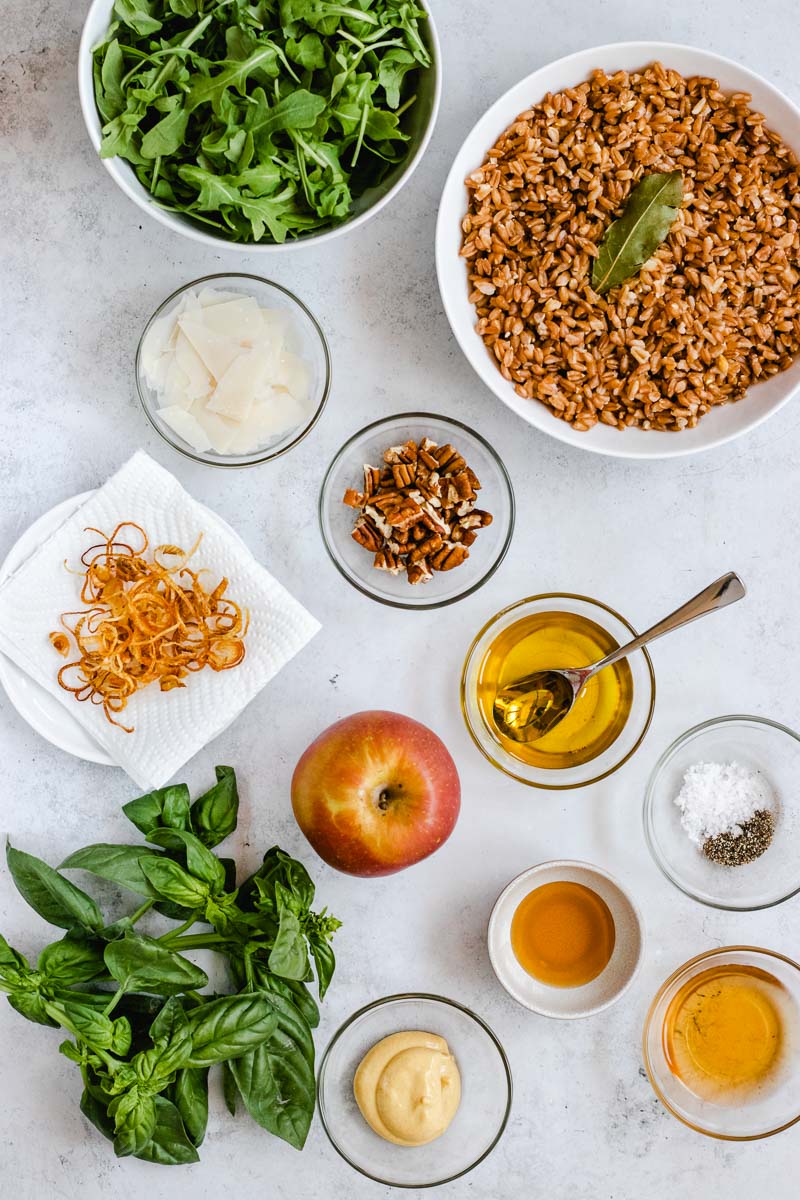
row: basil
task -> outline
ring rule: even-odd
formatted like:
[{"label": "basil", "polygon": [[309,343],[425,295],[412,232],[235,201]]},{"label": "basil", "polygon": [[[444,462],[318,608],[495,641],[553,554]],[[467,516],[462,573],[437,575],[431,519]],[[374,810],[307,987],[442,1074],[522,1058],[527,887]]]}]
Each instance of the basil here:
[{"label": "basil", "polygon": [[[330,983],[335,961],[329,942],[340,923],[324,911],[312,911],[315,888],[306,868],[275,845],[267,852],[260,868],[237,889],[235,861],[217,856],[212,849],[236,828],[239,800],[235,775],[231,767],[216,767],[216,784],[192,804],[184,784],[152,791],[125,806],[126,815],[152,845],[94,843],[69,854],[58,871],[33,855],[7,847],[8,865],[20,894],[40,916],[68,932],[42,950],[35,967],[0,935],[0,987],[17,1013],[34,1022],[68,1031],[58,1051],[80,1068],[84,1085],[79,1107],[96,1129],[113,1144],[115,1153],[169,1166],[196,1162],[208,1122],[208,1071],[221,1064],[224,1098],[232,1115],[240,1097],[246,1110],[261,1126],[299,1149],[305,1142],[315,1109],[313,1030],[320,1014],[307,985],[315,968],[320,999]],[[135,898],[136,907],[108,922],[95,901],[59,872],[79,869],[119,885]],[[223,955],[236,991],[225,995],[202,992],[209,978],[184,952],[210,950]],[[180,927],[154,937],[135,928],[151,908],[180,922]],[[121,0],[121,11],[145,21],[155,0]],[[106,72],[106,90],[113,97],[116,66],[112,58]],[[315,54],[315,42],[297,47],[297,55]],[[244,39],[231,38],[231,45],[247,51]],[[196,0],[169,0],[172,4],[191,5]]]}]

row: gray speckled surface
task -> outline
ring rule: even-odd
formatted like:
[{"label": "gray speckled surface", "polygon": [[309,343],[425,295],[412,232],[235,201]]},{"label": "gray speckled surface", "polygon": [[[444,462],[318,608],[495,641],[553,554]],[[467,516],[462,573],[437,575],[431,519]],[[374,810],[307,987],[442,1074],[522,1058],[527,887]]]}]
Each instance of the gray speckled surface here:
[{"label": "gray speckled surface", "polygon": [[[364,229],[327,247],[265,262],[254,256],[217,255],[144,220],[95,161],[78,110],[74,63],[83,7],[63,0],[4,0],[0,92],[0,160],[3,172],[3,436],[0,442],[0,554],[36,516],[62,498],[99,483],[140,444],[239,530],[257,555],[324,623],[323,633],[229,730],[188,766],[186,779],[200,787],[218,760],[238,765],[245,797],[237,850],[248,864],[276,839],[310,863],[323,900],[346,921],[337,945],[341,965],[325,1009],[320,1045],[347,1014],[370,998],[403,988],[441,991],[473,1006],[493,1025],[508,1050],[517,1085],[512,1124],[494,1156],[446,1194],[504,1200],[533,1192],[574,1200],[701,1195],[709,1200],[742,1200],[758,1191],[780,1200],[796,1193],[797,1130],[756,1145],[725,1145],[691,1134],[659,1107],[642,1072],[639,1049],[641,1023],[655,986],[682,959],[711,946],[742,940],[798,954],[798,899],[770,912],[738,916],[707,910],[682,897],[658,874],[641,839],[640,804],[647,772],[665,743],[690,723],[726,711],[749,710],[800,725],[800,702],[776,686],[796,648],[796,509],[800,411],[797,400],[749,439],[692,460],[636,465],[576,453],[520,424],[483,390],[461,357],[440,309],[431,249],[437,198],[452,152],[477,115],[506,87],[536,66],[582,46],[638,37],[691,42],[744,61],[800,101],[796,7],[790,0],[767,0],[756,10],[738,0],[563,0],[559,5],[443,0],[437,5],[447,73],[442,114],[429,153],[402,197]],[[474,749],[460,721],[455,693],[462,656],[476,628],[502,604],[535,591],[562,589],[596,594],[642,625],[731,565],[741,571],[751,590],[746,603],[653,649],[659,692],[656,720],[641,752],[623,771],[595,788],[562,796],[531,792],[493,772]],[[318,535],[314,505],[321,472],[346,435],[371,418],[414,405],[460,415],[492,440],[511,470],[519,501],[518,531],[507,561],[486,588],[450,610],[430,614],[389,612],[355,593],[327,564]],[[333,343],[334,393],[320,425],[299,449],[270,467],[217,474],[172,455],[146,423],[133,392],[132,355],[141,326],[162,297],[183,281],[224,268],[262,270],[300,293],[316,313]],[[24,1200],[98,1200],[111,1192],[149,1200],[216,1197],[235,1184],[238,1194],[315,1200],[388,1194],[357,1176],[332,1152],[317,1122],[302,1157],[215,1104],[201,1166],[170,1170],[115,1159],[78,1113],[75,1069],[56,1053],[58,1036],[21,1020],[0,1008],[0,1196]],[[348,711],[377,706],[404,710],[438,729],[458,760],[464,784],[463,817],[445,850],[412,871],[376,883],[347,879],[320,866],[293,825],[287,786],[296,757],[318,730]],[[525,1013],[498,989],[485,953],[484,932],[492,901],[510,876],[537,861],[558,855],[594,860],[627,882],[644,911],[649,935],[645,965],[623,1003],[591,1021],[561,1025]],[[42,742],[0,695],[0,831],[54,861],[85,840],[126,836],[118,806],[135,791],[120,772],[78,763]],[[11,941],[35,952],[47,936],[0,874],[0,927]]]}]

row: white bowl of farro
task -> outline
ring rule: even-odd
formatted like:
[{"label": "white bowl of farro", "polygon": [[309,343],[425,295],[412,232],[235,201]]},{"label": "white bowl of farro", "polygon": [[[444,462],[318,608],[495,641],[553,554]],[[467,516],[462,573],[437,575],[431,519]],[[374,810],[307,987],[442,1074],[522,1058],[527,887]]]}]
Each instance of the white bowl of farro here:
[{"label": "white bowl of farro", "polygon": [[[454,334],[470,363],[489,389],[524,420],[561,441],[605,455],[658,459],[710,449],[754,429],[787,402],[800,385],[800,154],[800,110],[771,84],[733,61],[684,45],[636,42],[584,50],[539,69],[509,90],[479,119],[457,154],[443,190],[436,235],[437,268],[443,303]],[[601,295],[592,288],[592,264],[609,225],[627,213],[631,192],[648,175],[679,172],[682,196],[666,236],[629,277]]]}]

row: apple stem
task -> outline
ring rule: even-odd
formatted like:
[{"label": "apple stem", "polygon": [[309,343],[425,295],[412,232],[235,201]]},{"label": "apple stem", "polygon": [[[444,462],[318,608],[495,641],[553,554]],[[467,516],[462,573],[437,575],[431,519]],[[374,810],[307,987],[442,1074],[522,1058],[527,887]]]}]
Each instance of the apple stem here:
[{"label": "apple stem", "polygon": [[389,794],[386,790],[382,790],[379,795],[378,800],[378,807],[381,811],[385,811],[388,809],[390,802],[390,798]]}]

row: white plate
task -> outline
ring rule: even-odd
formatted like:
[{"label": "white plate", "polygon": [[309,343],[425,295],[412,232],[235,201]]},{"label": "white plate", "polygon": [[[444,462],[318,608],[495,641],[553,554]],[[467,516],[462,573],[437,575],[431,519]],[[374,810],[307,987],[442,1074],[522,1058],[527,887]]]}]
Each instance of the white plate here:
[{"label": "white plate", "polygon": [[789,369],[752,388],[741,401],[720,407],[705,415],[696,428],[675,433],[629,429],[622,431],[599,424],[584,433],[555,418],[543,404],[516,395],[512,384],[504,380],[475,329],[476,311],[469,301],[465,262],[460,256],[461,222],[466,210],[465,177],[483,163],[487,151],[518,114],[547,94],[585,81],[593,69],[638,69],[656,60],[686,76],[699,75],[716,77],[724,90],[751,92],[754,108],[765,115],[768,125],[782,136],[786,143],[800,152],[800,110],[770,83],[733,61],[699,49],[667,43],[629,42],[580,51],[535,71],[504,94],[477,122],[458,151],[443,190],[436,230],[436,262],[442,300],[452,330],[467,359],[488,388],[525,421],[553,437],[584,450],[622,458],[667,458],[712,448],[752,430],[783,406],[800,386],[800,357]]},{"label": "white plate", "polygon": [[[94,741],[86,730],[58,700],[27,675],[19,666],[0,653],[0,681],[12,705],[27,723],[54,746],[83,760],[109,766],[115,765],[107,752]],[[22,564],[48,536],[52,533],[82,504],[92,495],[93,491],[89,490],[63,501],[37,519],[20,537],[11,549],[0,567],[0,584]],[[239,535],[223,522],[231,536],[241,543]]]}]

